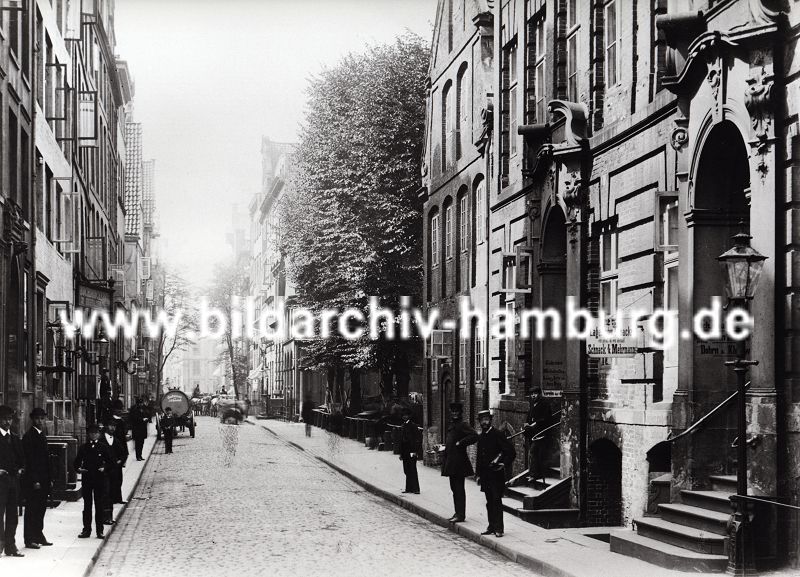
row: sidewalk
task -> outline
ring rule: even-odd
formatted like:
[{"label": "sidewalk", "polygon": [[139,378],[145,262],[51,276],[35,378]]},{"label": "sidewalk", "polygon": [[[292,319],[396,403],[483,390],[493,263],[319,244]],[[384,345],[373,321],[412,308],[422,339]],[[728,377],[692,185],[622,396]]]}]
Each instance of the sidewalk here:
[{"label": "sidewalk", "polygon": [[[421,490],[421,495],[400,494],[405,482],[398,455],[368,449],[360,442],[330,434],[314,426],[311,438],[305,437],[303,424],[269,420],[256,420],[250,416],[249,422],[261,427],[320,460],[371,492],[415,513],[434,523],[451,530],[547,577],[638,577],[646,575],[656,577],[685,577],[687,573],[669,570],[629,557],[610,552],[608,543],[588,535],[601,535],[621,528],[563,529],[545,529],[523,521],[507,512],[504,517],[505,535],[501,538],[479,535],[487,526],[485,498],[475,482],[467,480],[467,519],[465,523],[451,524],[446,521],[453,513],[452,498],[447,480],[441,477],[439,470],[419,464],[418,468]],[[691,573],[708,576],[717,574]]]},{"label": "sidewalk", "polygon": [[[82,577],[89,572],[101,549],[114,529],[115,525],[105,527],[106,538],[102,540],[95,538],[93,528],[92,537],[85,539],[76,538],[82,529],[82,520],[83,500],[72,502],[62,502],[58,507],[46,509],[44,534],[54,545],[36,550],[24,548],[23,535],[24,516],[20,516],[16,537],[16,545],[26,557],[18,558],[3,556],[0,560],[0,575],[35,575],[39,577]],[[155,429],[151,423],[143,451],[144,461],[136,461],[133,441],[129,441],[130,455],[125,468],[122,490],[123,499],[129,503],[156,442]],[[128,505],[114,505],[114,520],[118,520]]]}]

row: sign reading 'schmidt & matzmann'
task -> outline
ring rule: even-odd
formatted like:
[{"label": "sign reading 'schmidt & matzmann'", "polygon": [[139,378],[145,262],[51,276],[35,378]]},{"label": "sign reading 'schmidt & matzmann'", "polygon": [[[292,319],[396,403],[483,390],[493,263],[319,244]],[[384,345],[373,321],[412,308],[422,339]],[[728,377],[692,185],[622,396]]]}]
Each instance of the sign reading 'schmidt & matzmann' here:
[{"label": "sign reading 'schmidt & matzmann'", "polygon": [[637,351],[638,344],[637,337],[634,333],[632,327],[627,323],[622,327],[620,331],[616,331],[616,319],[609,317],[606,321],[606,329],[604,333],[600,331],[598,327],[594,328],[586,340],[586,351],[588,356],[594,358],[627,357],[634,357]]}]

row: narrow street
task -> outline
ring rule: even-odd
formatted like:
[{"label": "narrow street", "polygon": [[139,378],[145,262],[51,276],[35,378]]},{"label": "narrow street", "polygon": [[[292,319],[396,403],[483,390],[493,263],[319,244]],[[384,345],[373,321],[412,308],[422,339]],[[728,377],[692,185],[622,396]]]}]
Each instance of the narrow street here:
[{"label": "narrow street", "polygon": [[237,452],[230,469],[223,466],[223,452],[218,420],[201,416],[194,440],[184,433],[175,440],[173,455],[164,455],[163,442],[156,447],[130,505],[100,555],[91,575],[121,577],[180,573],[197,577],[209,575],[349,575],[437,575],[490,574],[494,577],[533,575],[529,570],[367,492],[312,457],[287,444],[258,427],[242,424]]}]

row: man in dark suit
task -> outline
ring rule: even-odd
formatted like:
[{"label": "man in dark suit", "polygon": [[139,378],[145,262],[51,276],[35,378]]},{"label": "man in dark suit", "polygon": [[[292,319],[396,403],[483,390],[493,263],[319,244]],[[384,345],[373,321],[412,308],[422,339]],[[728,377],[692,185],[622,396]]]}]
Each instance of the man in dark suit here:
[{"label": "man in dark suit", "polygon": [[493,533],[498,537],[502,537],[504,532],[502,497],[505,487],[506,477],[516,456],[515,449],[504,433],[492,426],[492,416],[490,410],[482,410],[478,415],[481,431],[477,444],[477,473],[481,490],[485,493],[489,527],[481,534],[488,535]]},{"label": "man in dark suit", "polygon": [[533,387],[530,399],[529,410],[524,428],[526,440],[529,445],[529,480],[534,481],[540,479],[544,481],[546,469],[547,438],[533,440],[552,423],[552,410],[548,401],[543,397],[541,387]]},{"label": "man in dark suit", "polygon": [[419,428],[412,418],[412,410],[408,407],[403,407],[402,412],[403,424],[401,428],[400,449],[400,458],[403,463],[403,468],[406,479],[406,483],[404,493],[409,493],[420,494],[420,489],[417,470],[417,463],[421,441]]},{"label": "man in dark suit", "polygon": [[106,448],[111,458],[111,464],[106,472],[107,488],[105,495],[104,518],[104,524],[113,524],[113,503],[124,504],[121,490],[123,478],[123,469],[126,464],[129,454],[127,443],[120,441],[116,432],[118,423],[111,418],[106,424],[106,429],[99,440]]},{"label": "man in dark suit", "polygon": [[8,556],[19,557],[25,556],[16,548],[15,536],[18,523],[18,478],[24,474],[24,455],[20,439],[10,429],[14,412],[10,406],[0,405],[0,547]]},{"label": "man in dark suit", "polygon": [[84,503],[83,514],[83,529],[78,538],[87,538],[91,535],[93,504],[94,502],[94,515],[97,538],[104,538],[104,516],[103,509],[106,481],[106,471],[112,466],[112,460],[106,446],[99,441],[100,433],[98,426],[93,424],[87,427],[87,433],[89,440],[80,447],[73,463],[74,469],[81,474],[81,491]]},{"label": "man in dark suit", "polygon": [[144,443],[148,433],[148,424],[150,417],[146,411],[141,398],[137,396],[135,406],[131,408],[129,415],[130,425],[135,447],[135,452],[137,461],[143,460],[142,452]]},{"label": "man in dark suit", "polygon": [[27,548],[37,549],[43,546],[53,545],[45,538],[43,533],[44,519],[47,506],[47,500],[51,487],[51,481],[48,444],[44,428],[46,413],[42,408],[36,407],[31,413],[32,426],[23,437],[22,442],[25,460],[25,474],[22,478],[23,488],[26,501],[24,521],[24,543]]},{"label": "man in dark suit", "polygon": [[474,471],[466,451],[467,447],[479,440],[476,431],[462,420],[463,408],[462,403],[450,403],[450,423],[447,430],[442,466],[441,475],[449,477],[450,485],[453,496],[455,513],[448,521],[453,522],[463,522],[465,518],[466,497],[465,492],[465,478],[474,475]]}]

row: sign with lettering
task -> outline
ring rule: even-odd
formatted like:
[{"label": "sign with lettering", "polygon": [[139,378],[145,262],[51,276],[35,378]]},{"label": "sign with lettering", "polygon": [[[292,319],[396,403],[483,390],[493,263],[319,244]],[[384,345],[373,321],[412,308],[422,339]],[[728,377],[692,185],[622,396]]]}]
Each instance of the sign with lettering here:
[{"label": "sign with lettering", "polygon": [[565,364],[563,360],[549,360],[545,359],[542,371],[542,383],[541,381],[542,395],[545,397],[561,397],[566,384],[566,375]]},{"label": "sign with lettering", "polygon": [[606,335],[602,334],[596,326],[586,340],[586,349],[587,355],[591,358],[630,358],[634,357],[638,349],[638,338],[634,333],[632,327],[626,325],[619,332],[619,336],[615,335],[616,322],[614,318],[607,319]]}]

